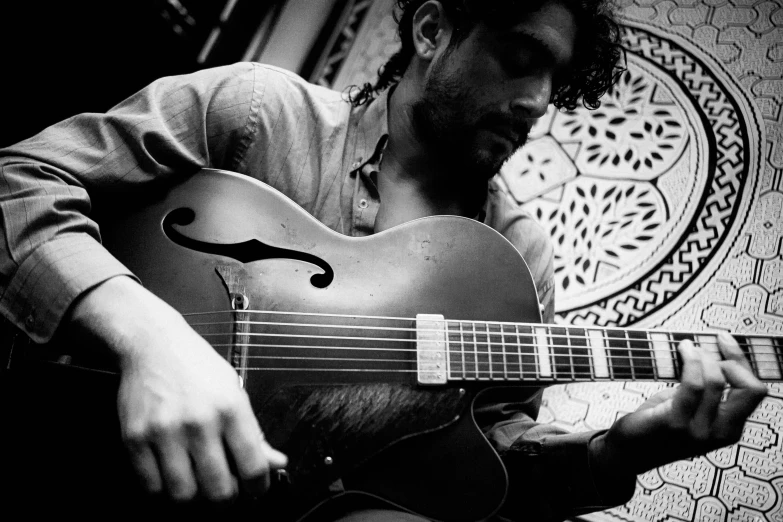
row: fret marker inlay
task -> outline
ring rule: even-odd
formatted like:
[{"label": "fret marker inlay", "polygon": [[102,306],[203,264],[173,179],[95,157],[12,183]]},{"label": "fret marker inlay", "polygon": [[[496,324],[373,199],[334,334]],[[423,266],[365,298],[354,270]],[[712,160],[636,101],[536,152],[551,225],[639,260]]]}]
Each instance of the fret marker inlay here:
[{"label": "fret marker inlay", "polygon": [[540,372],[540,377],[544,378],[552,376],[552,369],[550,359],[548,328],[537,326],[533,328],[536,346],[536,355],[538,360]]}]

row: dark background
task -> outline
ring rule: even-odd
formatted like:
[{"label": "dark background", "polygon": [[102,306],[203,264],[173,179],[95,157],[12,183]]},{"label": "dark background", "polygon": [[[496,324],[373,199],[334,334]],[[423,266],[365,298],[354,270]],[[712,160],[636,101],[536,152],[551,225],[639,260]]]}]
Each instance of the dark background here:
[{"label": "dark background", "polygon": [[[229,0],[120,0],[32,1],[5,1],[0,8],[0,98],[2,105],[0,117],[0,148],[32,136],[47,126],[80,112],[104,112],[160,76],[192,72],[202,68],[232,63],[241,60],[264,16],[282,3],[278,0],[238,0],[226,21],[220,21],[220,15]],[[197,60],[214,27],[221,27],[221,35],[202,63]]]}]

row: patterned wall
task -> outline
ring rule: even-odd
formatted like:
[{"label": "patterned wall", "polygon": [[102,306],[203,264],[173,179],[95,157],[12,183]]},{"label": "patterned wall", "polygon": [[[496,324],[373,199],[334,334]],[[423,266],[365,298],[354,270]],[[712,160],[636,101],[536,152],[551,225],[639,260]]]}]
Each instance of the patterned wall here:
[{"label": "patterned wall", "polygon": [[[621,0],[621,21],[629,68],[597,111],[550,112],[535,126],[529,143],[507,163],[500,175],[510,194],[544,225],[556,244],[557,322],[693,330],[728,329],[737,333],[783,333],[783,0]],[[769,396],[752,416],[739,444],[699,457],[669,465],[639,476],[635,497],[626,505],[582,518],[594,522],[680,521],[783,522],[783,385],[771,384]],[[338,89],[369,80],[397,47],[390,0],[349,2],[351,13],[325,63],[313,80]],[[549,387],[539,420],[575,431],[603,428],[634,409],[666,384],[629,382],[601,384],[585,383]]]}]

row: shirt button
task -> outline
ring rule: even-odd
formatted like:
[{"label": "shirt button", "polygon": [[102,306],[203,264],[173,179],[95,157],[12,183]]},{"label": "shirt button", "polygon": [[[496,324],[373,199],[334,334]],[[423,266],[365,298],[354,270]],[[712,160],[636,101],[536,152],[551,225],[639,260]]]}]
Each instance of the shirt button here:
[{"label": "shirt button", "polygon": [[32,315],[28,315],[25,320],[25,324],[28,328],[32,328],[34,326],[35,322],[34,316],[31,314]]},{"label": "shirt button", "polygon": [[359,208],[363,209],[367,208],[369,204],[367,200],[365,199],[361,199],[358,204]]},{"label": "shirt button", "polygon": [[360,157],[358,157],[354,163],[353,162],[352,168],[355,169],[359,168],[361,166],[362,158]]}]

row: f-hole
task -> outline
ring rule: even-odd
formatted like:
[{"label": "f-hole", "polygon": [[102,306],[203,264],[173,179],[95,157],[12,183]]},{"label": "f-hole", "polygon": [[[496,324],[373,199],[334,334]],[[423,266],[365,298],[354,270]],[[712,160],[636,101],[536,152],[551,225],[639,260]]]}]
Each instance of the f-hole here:
[{"label": "f-hole", "polygon": [[310,279],[311,284],[317,288],[325,288],[334,280],[334,271],[326,261],[314,255],[294,250],[275,247],[266,244],[256,239],[252,239],[239,243],[224,244],[204,242],[187,236],[178,231],[174,226],[184,227],[194,222],[196,213],[190,208],[181,207],[169,212],[163,220],[162,227],[165,235],[173,242],[183,247],[195,251],[229,257],[243,263],[274,258],[292,259],[310,263],[321,269],[323,273],[314,274]]}]

